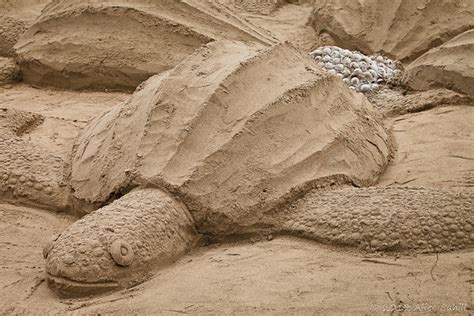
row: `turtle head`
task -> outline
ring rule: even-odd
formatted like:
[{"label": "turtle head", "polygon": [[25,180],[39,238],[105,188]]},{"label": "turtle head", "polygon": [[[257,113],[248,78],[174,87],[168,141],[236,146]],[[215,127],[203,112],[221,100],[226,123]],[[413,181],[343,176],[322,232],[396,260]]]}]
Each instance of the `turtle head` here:
[{"label": "turtle head", "polygon": [[43,253],[46,260],[47,281],[50,287],[63,296],[81,296],[94,294],[135,285],[149,278],[155,268],[171,263],[193,246],[199,238],[194,228],[194,221],[184,205],[176,201],[165,192],[155,189],[138,189],[128,193],[124,196],[108,205],[87,215],[70,226],[59,236],[53,238],[45,247]]},{"label": "turtle head", "polygon": [[[96,230],[90,229],[80,221],[74,224],[62,234],[54,237],[45,245],[43,252],[46,262],[47,279],[49,286],[63,296],[79,296],[95,294],[125,287],[131,282],[132,276],[135,280],[139,277],[138,273],[142,265],[140,261],[143,256],[144,249],[140,249],[140,240],[118,234],[112,229]],[[136,254],[141,251],[141,255]]]}]

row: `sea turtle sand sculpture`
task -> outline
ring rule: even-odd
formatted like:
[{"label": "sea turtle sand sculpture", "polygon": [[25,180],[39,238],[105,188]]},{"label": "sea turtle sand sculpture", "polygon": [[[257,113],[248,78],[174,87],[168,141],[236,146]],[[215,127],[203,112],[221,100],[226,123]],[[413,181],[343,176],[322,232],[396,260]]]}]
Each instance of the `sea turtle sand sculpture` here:
[{"label": "sea turtle sand sculpture", "polygon": [[62,295],[87,295],[137,284],[150,276],[153,269],[172,262],[195,245],[203,235],[218,239],[265,234],[291,234],[329,243],[357,246],[363,249],[439,251],[465,247],[473,243],[471,206],[473,201],[473,192],[447,192],[435,189],[397,188],[355,188],[372,185],[386,166],[391,148],[390,136],[364,95],[353,92],[339,79],[326,73],[308,56],[285,44],[266,48],[258,44],[224,41],[207,44],[170,71],[153,77],[141,85],[128,101],[91,121],[74,144],[68,182],[76,205],[102,207],[77,221],[44,248],[48,285]]}]

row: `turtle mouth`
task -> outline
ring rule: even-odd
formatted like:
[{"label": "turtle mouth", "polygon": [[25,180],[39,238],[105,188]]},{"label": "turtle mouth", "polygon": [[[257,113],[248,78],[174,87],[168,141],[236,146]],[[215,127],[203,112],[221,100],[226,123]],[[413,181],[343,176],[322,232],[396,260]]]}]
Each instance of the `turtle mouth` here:
[{"label": "turtle mouth", "polygon": [[48,272],[46,277],[49,287],[63,297],[79,297],[103,293],[111,291],[116,289],[120,287],[119,283],[114,281],[83,282],[74,280],[64,277],[53,275]]}]

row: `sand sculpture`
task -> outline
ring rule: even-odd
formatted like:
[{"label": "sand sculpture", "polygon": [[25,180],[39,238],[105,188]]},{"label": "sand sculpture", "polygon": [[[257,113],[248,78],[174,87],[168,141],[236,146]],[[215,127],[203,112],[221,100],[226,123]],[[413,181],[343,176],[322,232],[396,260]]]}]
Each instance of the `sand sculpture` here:
[{"label": "sand sculpture", "polygon": [[[75,142],[67,180],[71,204],[84,210],[98,208],[76,222],[44,248],[48,285],[62,295],[88,295],[140,283],[149,277],[155,269],[170,263],[200,242],[202,236],[216,240],[275,234],[300,236],[331,244],[351,246],[366,250],[432,252],[463,248],[473,244],[471,205],[474,197],[472,192],[400,187],[366,188],[375,182],[387,164],[392,147],[390,135],[381,122],[379,115],[363,95],[352,91],[338,78],[322,70],[312,58],[285,43],[270,47],[231,41],[219,41],[205,45],[173,69],[151,78],[141,85],[128,101],[91,121]],[[12,177],[6,173],[1,189],[8,192]],[[50,184],[53,197],[57,186]]]}]

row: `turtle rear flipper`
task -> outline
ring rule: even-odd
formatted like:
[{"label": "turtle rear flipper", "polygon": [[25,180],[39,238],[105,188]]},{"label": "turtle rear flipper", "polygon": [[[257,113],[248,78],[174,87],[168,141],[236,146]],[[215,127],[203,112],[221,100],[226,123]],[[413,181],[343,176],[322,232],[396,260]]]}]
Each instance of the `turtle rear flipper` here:
[{"label": "turtle rear flipper", "polygon": [[63,157],[50,152],[29,134],[46,120],[42,115],[14,109],[0,108],[0,199],[5,202],[12,202],[58,210],[68,209],[69,203],[69,194],[67,186],[63,183],[64,175],[64,164]]},{"label": "turtle rear flipper", "polygon": [[185,206],[172,198],[165,192],[155,189],[139,189],[131,192],[110,204],[86,216],[72,225],[53,242],[44,253],[46,260],[46,269],[49,286],[64,296],[81,296],[134,285],[148,278],[151,274],[152,268],[166,265],[177,259],[198,241],[198,235],[195,230],[193,219]]},{"label": "turtle rear flipper", "polygon": [[332,244],[352,246],[371,251],[399,251],[408,250],[420,252],[441,252],[474,246],[474,232],[472,226],[474,222],[473,208],[474,194],[470,191],[458,192],[424,188],[390,187],[373,187],[371,188],[346,188],[329,191],[314,191],[288,208],[283,214],[282,224],[285,232]]}]

